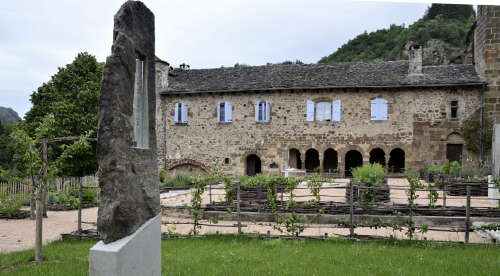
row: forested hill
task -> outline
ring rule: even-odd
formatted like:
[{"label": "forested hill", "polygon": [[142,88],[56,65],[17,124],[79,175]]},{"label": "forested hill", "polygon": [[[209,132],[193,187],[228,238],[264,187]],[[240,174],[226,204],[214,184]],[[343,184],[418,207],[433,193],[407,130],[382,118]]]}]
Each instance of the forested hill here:
[{"label": "forested hill", "polygon": [[474,23],[475,19],[475,14],[472,5],[432,4],[428,9],[423,17],[408,27],[395,25],[392,25],[388,28],[369,33],[366,32],[349,41],[333,53],[328,56],[322,58],[318,63],[326,63],[360,61],[385,61],[406,59],[405,47],[408,42],[412,42],[424,45],[424,64],[446,64],[462,53],[465,48],[467,34]]},{"label": "forested hill", "polygon": [[20,121],[21,119],[18,114],[17,112],[10,108],[0,106],[0,123],[6,123],[4,122],[12,123]]}]

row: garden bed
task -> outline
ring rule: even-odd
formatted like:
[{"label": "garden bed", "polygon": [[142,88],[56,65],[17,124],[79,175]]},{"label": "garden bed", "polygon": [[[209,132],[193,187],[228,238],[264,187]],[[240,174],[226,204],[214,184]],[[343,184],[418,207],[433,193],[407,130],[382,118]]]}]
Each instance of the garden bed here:
[{"label": "garden bed", "polygon": [[[53,211],[64,211],[77,210],[78,208],[78,206],[74,206],[67,204],[49,204],[47,207],[48,210]],[[81,205],[82,209],[89,208],[97,207],[99,205],[96,203],[82,203]]]},{"label": "garden bed", "polygon": [[24,219],[30,217],[30,213],[29,211],[21,210],[21,211],[11,214],[4,214],[0,213],[0,219]]},{"label": "garden bed", "polygon": [[[376,186],[368,186],[364,183],[358,184],[353,185],[353,202],[363,202],[363,193],[367,193],[374,192],[373,199],[373,203],[383,203],[390,202],[390,188],[387,182],[387,179],[385,179],[382,185]],[[346,187],[346,202],[349,202],[350,198],[350,187],[348,184]]]},{"label": "garden bed", "polygon": [[469,185],[471,190],[471,196],[488,196],[488,185],[487,181],[469,181],[453,179],[449,181],[446,188],[447,192],[447,195],[454,196],[467,196],[467,185]]}]

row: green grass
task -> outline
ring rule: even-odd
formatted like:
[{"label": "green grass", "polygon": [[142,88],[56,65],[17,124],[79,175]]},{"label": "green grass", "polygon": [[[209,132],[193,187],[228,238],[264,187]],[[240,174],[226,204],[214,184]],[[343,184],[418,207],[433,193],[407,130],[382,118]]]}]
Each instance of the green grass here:
[{"label": "green grass", "polygon": [[[310,240],[287,240],[226,236],[201,238],[175,239],[162,241],[163,260],[162,269],[164,275],[435,275],[498,275],[500,268],[500,247],[492,245],[456,245],[425,242],[378,241],[374,242],[352,242],[341,240],[318,241]],[[4,254],[0,254],[0,275],[87,275],[88,265],[88,250],[96,242],[89,240],[69,240],[55,242],[45,247],[46,261],[40,265],[33,265],[33,250]]]}]

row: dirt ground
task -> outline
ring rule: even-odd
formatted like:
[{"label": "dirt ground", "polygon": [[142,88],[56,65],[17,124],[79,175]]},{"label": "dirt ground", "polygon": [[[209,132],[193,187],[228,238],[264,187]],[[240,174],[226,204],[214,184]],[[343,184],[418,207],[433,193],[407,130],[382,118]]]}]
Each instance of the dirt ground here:
[{"label": "dirt ground", "polygon": [[[8,252],[33,248],[35,239],[34,221],[29,219],[21,220],[0,220],[0,252]],[[48,211],[48,218],[44,219],[43,228],[44,244],[59,239],[61,234],[77,230],[77,211],[62,211],[56,212]],[[341,179],[332,184],[325,184],[324,187],[331,187],[321,191],[323,201],[331,200],[345,203],[345,189],[336,189],[336,187],[345,187],[347,180]],[[162,194],[161,204],[168,206],[181,206],[189,204],[191,197],[190,191],[176,191],[166,194]],[[186,224],[173,225],[166,222],[191,222],[186,218],[163,216],[162,232],[173,232],[181,234],[188,234],[192,229],[192,225]],[[337,235],[345,235],[349,234],[349,229],[336,229],[323,225],[309,225],[302,235],[323,236],[327,233],[329,237]],[[391,198],[394,203],[407,203],[404,188],[409,185],[405,179],[388,179],[391,187]],[[430,231],[424,234],[417,234],[417,239],[423,239],[447,241],[464,241],[464,233],[457,233]],[[222,221],[214,226],[202,226],[200,234],[214,233],[237,233],[237,227],[223,227],[226,226],[235,225],[235,221]],[[387,229],[356,228],[355,234],[368,235],[393,236],[397,238],[405,238],[404,233]],[[246,222],[242,223],[247,226],[241,230],[246,233],[256,233],[276,235],[282,234],[271,226]],[[83,225],[84,230],[94,228],[97,217],[97,208],[83,209],[83,222],[91,222]],[[475,207],[496,207],[497,203],[484,197],[473,197],[470,204]],[[224,201],[224,191],[220,185],[212,188],[212,201]],[[465,206],[465,197],[453,197],[447,196],[447,206]],[[308,189],[297,189],[294,193],[298,196],[296,200],[305,201],[312,199]],[[427,191],[418,192],[419,198],[416,203],[428,205]],[[489,241],[474,233],[470,233],[470,241],[480,243]],[[206,190],[203,196],[203,204],[210,203],[209,189]],[[442,196],[440,192],[437,204],[442,205]],[[298,187],[305,188],[304,184]],[[288,197],[284,195],[284,201]],[[211,223],[205,221],[201,223]]]}]

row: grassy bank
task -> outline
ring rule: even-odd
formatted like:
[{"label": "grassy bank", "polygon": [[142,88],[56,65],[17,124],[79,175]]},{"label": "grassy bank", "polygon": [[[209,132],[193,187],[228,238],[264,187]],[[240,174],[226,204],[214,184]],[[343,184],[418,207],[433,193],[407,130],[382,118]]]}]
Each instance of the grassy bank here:
[{"label": "grassy bank", "polygon": [[[263,240],[254,238],[229,236],[221,237],[213,237],[165,240],[162,243],[163,259],[162,270],[164,275],[494,275],[500,271],[500,247],[492,245],[475,245],[471,246],[443,244],[424,242],[413,243],[405,242],[352,242],[340,240],[312,241],[267,239]],[[96,242],[89,240],[69,240],[55,242],[45,247],[46,261],[41,265],[33,265],[33,250],[4,254],[0,254],[0,275],[87,275],[88,265],[88,250]]]}]

